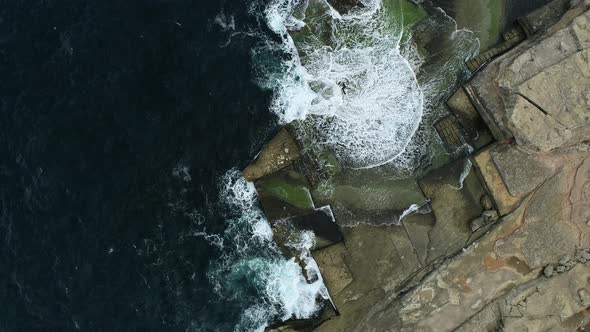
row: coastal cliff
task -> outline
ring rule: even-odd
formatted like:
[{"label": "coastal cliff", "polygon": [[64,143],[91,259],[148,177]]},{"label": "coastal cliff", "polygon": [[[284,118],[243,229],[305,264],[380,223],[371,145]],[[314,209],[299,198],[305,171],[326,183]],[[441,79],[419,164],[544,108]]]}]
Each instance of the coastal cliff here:
[{"label": "coastal cliff", "polygon": [[[368,170],[348,170],[326,151],[315,155],[309,152],[308,142],[297,133],[302,127],[289,124],[245,171],[246,178],[255,181],[262,205],[280,242],[288,241],[284,224],[292,224],[295,229],[314,231],[320,244],[311,250],[330,295],[330,303],[312,323],[292,322],[273,330],[356,331],[578,331],[590,329],[590,105],[590,2],[557,0],[519,19],[502,34],[502,40],[468,62],[470,76],[443,105],[449,111],[431,122],[421,123],[439,136],[448,158],[437,164],[435,158],[419,173],[411,177],[395,177],[384,167]],[[319,213],[322,226],[301,220],[314,220]],[[346,2],[342,10],[350,10],[352,4]]]}]

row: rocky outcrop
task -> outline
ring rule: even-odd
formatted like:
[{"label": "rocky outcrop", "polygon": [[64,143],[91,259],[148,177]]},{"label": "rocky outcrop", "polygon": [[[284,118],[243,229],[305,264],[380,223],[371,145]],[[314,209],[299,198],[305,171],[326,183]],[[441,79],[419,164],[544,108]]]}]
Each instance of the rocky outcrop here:
[{"label": "rocky outcrop", "polygon": [[275,173],[290,166],[301,157],[300,149],[296,141],[287,129],[281,129],[277,135],[267,144],[266,144],[253,163],[247,166],[243,171],[244,177],[249,181],[253,181]]},{"label": "rocky outcrop", "polygon": [[[464,249],[462,254],[448,260],[427,277],[415,288],[404,294],[382,293],[363,315],[348,312],[348,316],[328,321],[320,326],[320,331],[422,331],[427,332],[454,331],[574,331],[590,322],[587,311],[590,307],[588,300],[590,268],[587,263],[588,251],[577,249],[590,247],[590,227],[582,223],[589,217],[587,212],[579,216],[576,211],[584,210],[590,201],[590,195],[581,201],[575,188],[582,186],[590,190],[589,155],[575,153],[543,159],[547,169],[557,169],[534,188],[521,187],[524,197],[516,210],[504,217],[501,222],[479,241]],[[547,266],[555,267],[548,280],[544,273]],[[517,181],[510,186],[519,187]],[[347,317],[355,317],[343,323]]]},{"label": "rocky outcrop", "polygon": [[590,11],[583,12],[587,6],[581,5],[567,13],[560,21],[545,33],[522,44],[489,65],[469,85],[474,96],[482,106],[492,127],[498,126],[503,136],[514,136],[521,147],[541,151],[550,151],[561,147],[572,146],[590,139]]},{"label": "rocky outcrop", "polygon": [[[590,58],[590,7],[582,2],[554,25],[560,15],[550,11],[566,3],[558,0],[541,12],[536,12],[527,26],[529,39],[504,55],[489,63],[447,102],[451,113],[434,125],[446,148],[469,144],[473,149],[415,178],[399,179],[388,169],[350,170],[336,165],[331,159],[300,150],[288,132],[281,132],[243,173],[254,181],[263,207],[279,243],[288,243],[296,231],[314,230],[319,240],[311,253],[330,292],[332,304],[311,323],[316,331],[400,331],[404,332],[489,331],[582,331],[590,328],[590,147]],[[334,214],[322,214],[314,206],[331,206]],[[333,171],[327,176],[311,176],[316,169]],[[290,325],[279,330],[305,330],[309,327]]]},{"label": "rocky outcrop", "polygon": [[[317,253],[318,261],[329,287],[335,287],[334,298],[341,314],[319,324],[316,331],[400,331],[404,332],[489,331],[582,331],[590,328],[590,185],[590,156],[587,142],[590,138],[590,50],[588,43],[590,12],[578,6],[546,33],[525,43],[492,62],[476,76],[464,90],[498,141],[491,145],[480,145],[482,150],[430,173],[417,181],[428,202],[430,213],[413,215],[409,218],[431,218],[431,222],[406,220],[402,223],[403,229],[366,227],[344,230],[344,243]],[[456,110],[467,109],[465,98],[461,104],[458,96],[449,105],[459,119]],[[470,120],[471,111],[463,118]]]}]

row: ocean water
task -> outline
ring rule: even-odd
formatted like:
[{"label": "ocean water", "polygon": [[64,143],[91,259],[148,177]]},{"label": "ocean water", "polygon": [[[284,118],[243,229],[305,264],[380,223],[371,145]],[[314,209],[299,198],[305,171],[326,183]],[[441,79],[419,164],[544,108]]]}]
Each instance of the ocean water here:
[{"label": "ocean water", "polygon": [[[313,309],[317,285],[304,285],[297,264],[282,257],[270,241],[270,230],[257,207],[251,186],[243,183],[235,169],[243,168],[278,127],[276,117],[268,110],[273,93],[256,85],[252,68],[252,48],[276,37],[263,19],[251,12],[251,1],[165,1],[161,0],[123,1],[30,1],[2,1],[0,5],[0,266],[0,331],[227,331],[256,329],[271,319],[308,314]],[[280,53],[266,61],[280,63]]]},{"label": "ocean water", "polygon": [[[365,168],[389,163],[407,151],[437,90],[420,83],[420,64],[427,63],[403,36],[403,29],[391,27],[379,0],[362,0],[363,7],[341,16],[324,0],[309,1],[327,10],[322,20],[331,24],[335,46],[296,42],[288,33],[313,23],[295,10],[304,2],[295,0],[221,0],[217,1],[155,0],[105,1],[0,0],[0,277],[0,331],[261,331],[271,322],[316,315],[328,293],[320,277],[308,283],[297,261],[283,257],[272,238],[272,231],[259,206],[253,184],[244,181],[239,172],[282,124],[296,119],[310,121],[321,134],[314,143],[332,148],[352,167]],[[307,274],[317,275],[317,267],[309,254],[314,234],[302,233],[300,242],[290,244],[308,264]],[[339,86],[343,81],[349,87],[346,94]],[[465,35],[452,30],[452,38]],[[467,51],[456,57],[461,63]]]}]

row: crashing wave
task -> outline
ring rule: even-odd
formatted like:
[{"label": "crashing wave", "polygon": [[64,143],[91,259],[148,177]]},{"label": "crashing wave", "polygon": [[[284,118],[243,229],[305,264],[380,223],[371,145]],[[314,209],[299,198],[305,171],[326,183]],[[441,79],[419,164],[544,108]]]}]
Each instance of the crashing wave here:
[{"label": "crashing wave", "polygon": [[[284,321],[292,318],[301,319],[309,318],[319,310],[328,293],[321,277],[309,282],[295,258],[288,259],[284,257],[273,240],[272,230],[257,203],[256,191],[252,183],[246,181],[238,170],[233,169],[226,173],[220,180],[220,197],[224,205],[229,211],[227,217],[227,226],[223,235],[224,243],[224,253],[220,261],[214,263],[208,274],[209,278],[218,294],[223,298],[238,300],[248,299],[253,301],[244,312],[235,331],[263,331],[270,322],[279,320]],[[312,232],[301,237],[302,241],[292,244],[300,253],[301,259],[309,262],[308,267],[319,276],[319,269],[309,254],[314,241]]]},{"label": "crashing wave", "polygon": [[[308,119],[313,125],[317,134],[317,143],[333,150],[342,162],[356,168],[373,167],[392,161],[404,151],[418,127],[423,114],[423,96],[411,63],[404,57],[400,45],[402,27],[392,27],[379,1],[363,1],[364,7],[355,7],[347,13],[339,14],[325,1],[273,0],[266,10],[265,15],[269,27],[282,38],[282,48],[291,58],[283,63],[285,74],[274,83],[275,95],[271,109],[284,124],[296,120]],[[311,42],[296,43],[288,32],[301,29],[306,24],[304,20],[295,17],[298,8],[310,5],[324,7],[325,13],[320,19],[329,21],[321,24],[330,28],[329,39],[318,44],[318,36],[310,37]]]}]

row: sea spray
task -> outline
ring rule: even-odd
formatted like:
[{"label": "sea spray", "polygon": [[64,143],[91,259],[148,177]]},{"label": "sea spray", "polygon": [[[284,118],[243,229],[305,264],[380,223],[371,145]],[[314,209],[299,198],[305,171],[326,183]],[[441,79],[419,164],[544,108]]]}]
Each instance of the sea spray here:
[{"label": "sea spray", "polygon": [[[315,143],[333,150],[341,162],[355,168],[374,167],[391,161],[404,151],[421,121],[423,109],[423,96],[411,64],[401,53],[400,43],[402,28],[391,26],[391,21],[381,9],[381,1],[363,1],[364,7],[355,7],[348,13],[338,13],[325,1],[309,1],[273,0],[267,8],[265,15],[268,25],[281,39],[284,52],[289,55],[283,64],[284,73],[279,80],[273,74],[275,95],[271,109],[283,123],[305,119],[315,128]],[[322,7],[321,20],[329,20],[324,25],[330,28],[329,38],[318,45],[317,40],[324,37],[313,36],[297,44],[289,32],[301,28],[306,22],[294,17],[297,7],[304,5]]]},{"label": "sea spray", "polygon": [[[271,109],[282,123],[297,121],[307,129],[302,139],[308,147],[331,150],[342,165],[352,168],[370,168],[386,164],[390,165],[406,176],[429,165],[432,153],[430,146],[439,144],[431,127],[446,111],[438,106],[466,76],[464,61],[478,52],[479,44],[473,32],[457,29],[455,21],[438,8],[429,8],[429,15],[414,26],[405,23],[404,6],[389,8],[396,2],[387,2],[387,7],[379,0],[367,0],[346,12],[339,13],[324,0],[272,0],[263,14],[269,28],[277,34],[279,42],[268,42],[252,54],[258,61],[256,68],[261,86],[275,90]],[[282,54],[281,64],[271,68],[260,59],[265,52],[278,52]]]},{"label": "sea spray", "polygon": [[321,307],[324,299],[328,298],[327,291],[310,251],[315,240],[312,232],[307,232],[300,237],[301,241],[289,243],[299,254],[300,259],[306,262],[308,267],[318,277],[309,282],[295,258],[287,259],[282,255],[272,236],[272,230],[257,202],[256,192],[252,183],[246,181],[238,170],[233,169],[227,172],[220,180],[220,197],[223,204],[228,209],[226,230],[223,235],[224,253],[219,261],[213,263],[208,275],[218,294],[224,298],[237,301],[250,300],[249,306],[242,315],[235,331],[262,331],[271,321],[284,320],[292,318],[300,319],[311,318]]}]

